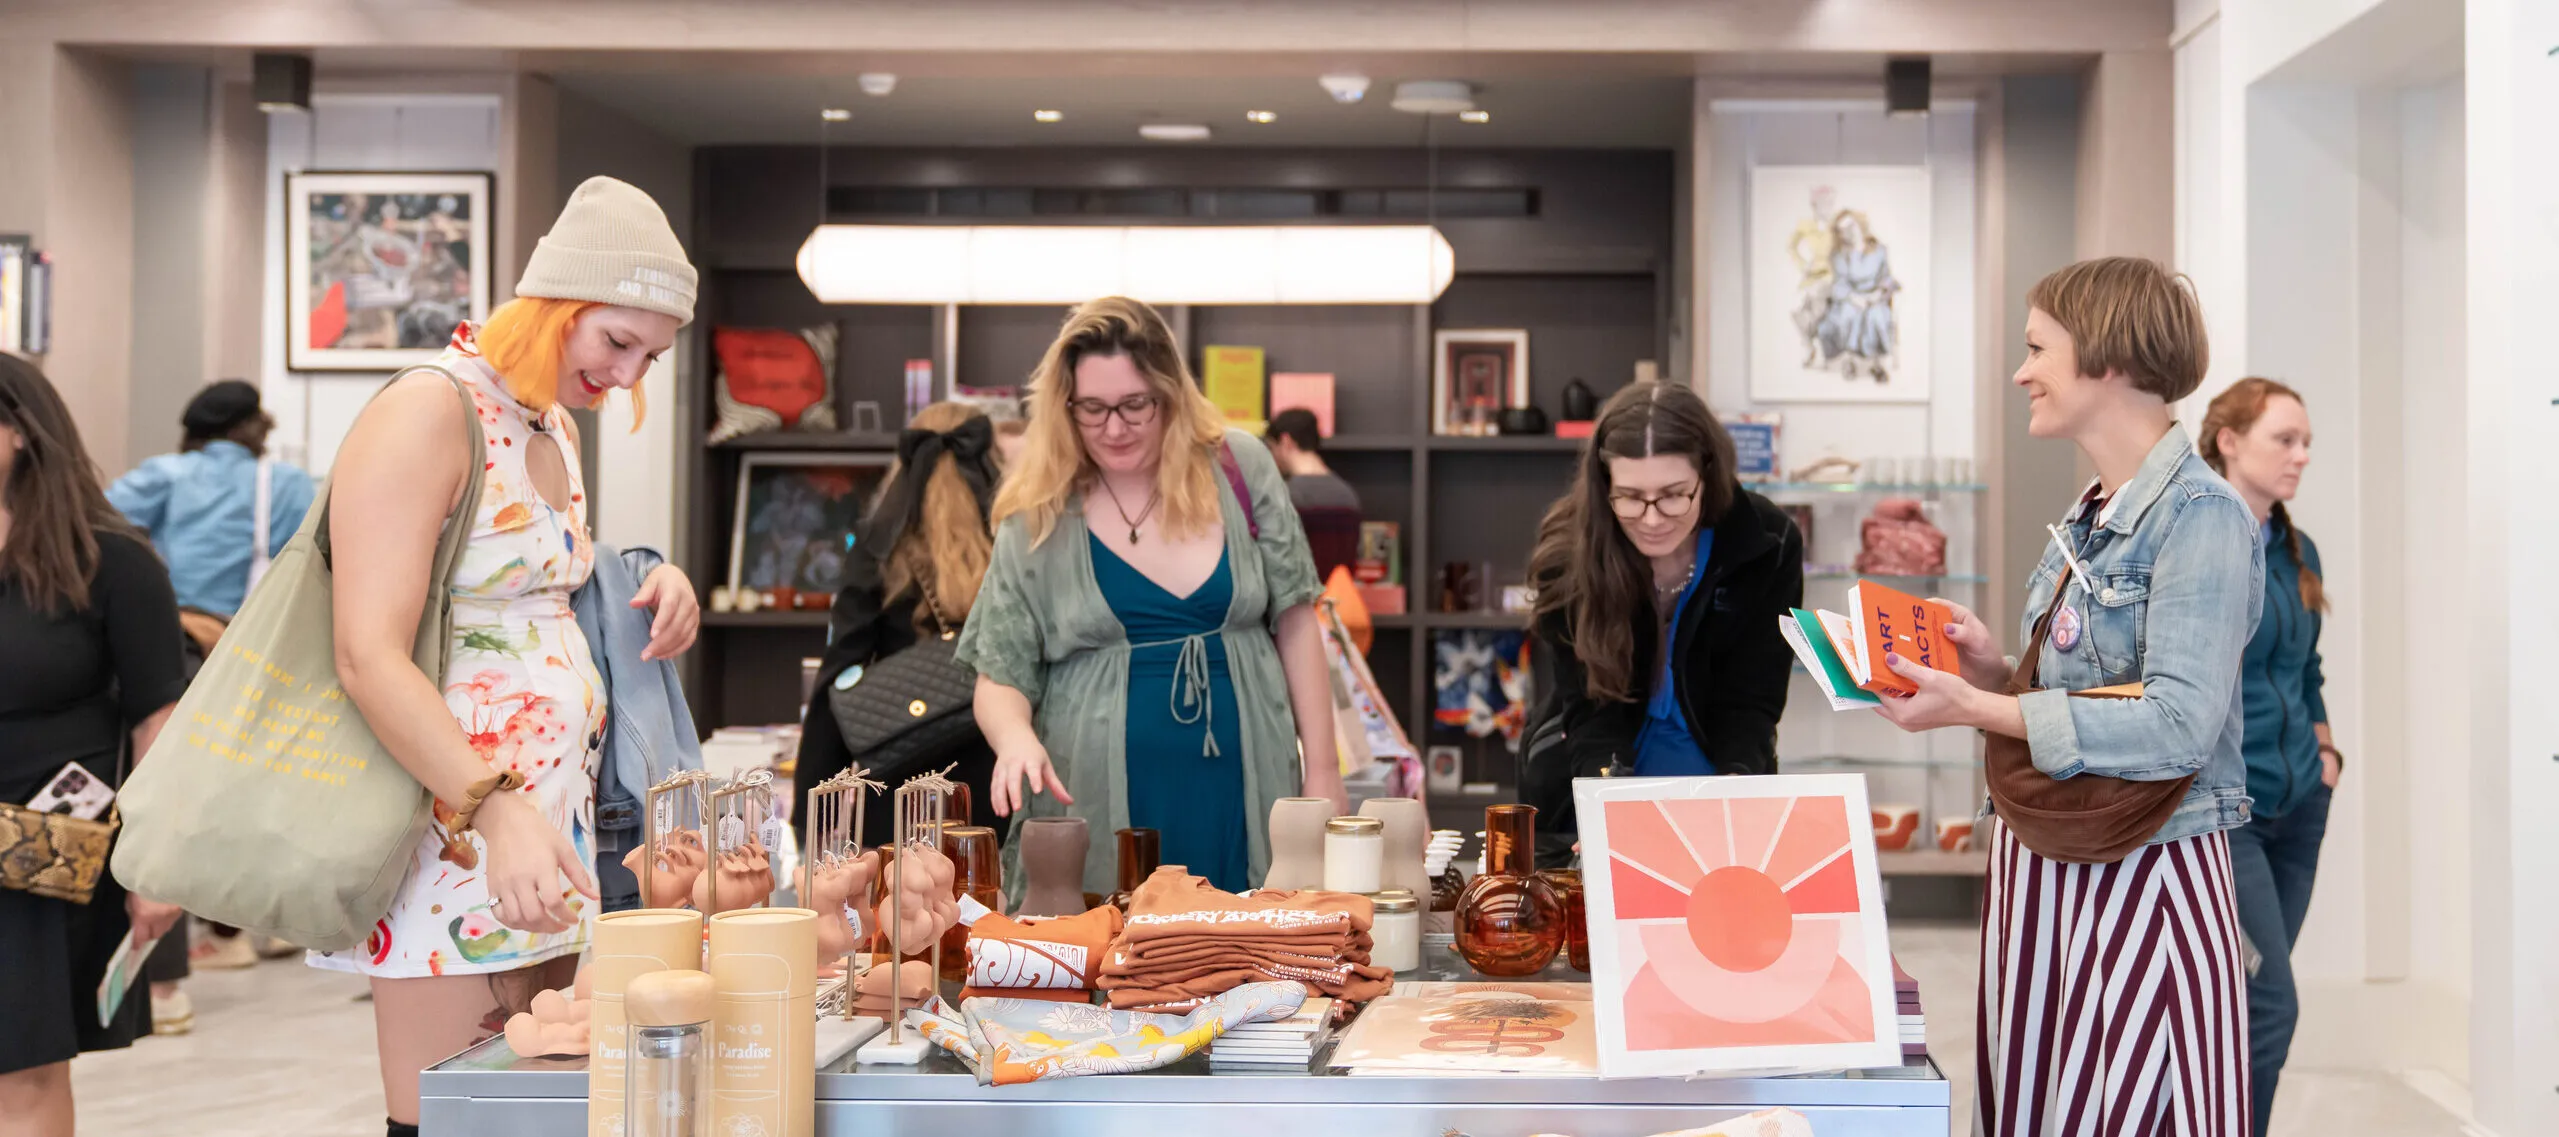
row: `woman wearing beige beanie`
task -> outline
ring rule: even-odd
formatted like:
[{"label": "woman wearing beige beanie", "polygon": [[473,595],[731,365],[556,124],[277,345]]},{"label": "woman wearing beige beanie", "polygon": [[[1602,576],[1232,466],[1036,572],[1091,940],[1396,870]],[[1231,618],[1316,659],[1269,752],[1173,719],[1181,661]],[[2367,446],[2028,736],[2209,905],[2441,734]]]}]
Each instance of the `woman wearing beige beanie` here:
[{"label": "woman wearing beige beanie", "polygon": [[[692,317],[696,275],[660,209],[643,191],[605,177],[580,185],[525,267],[515,297],[479,326],[461,325],[442,355],[392,382],[360,416],[340,451],[330,483],[336,653],[342,686],[389,751],[435,795],[434,818],[391,909],[362,950],[312,954],[312,965],[371,977],[390,1135],[415,1134],[420,1070],[495,1032],[538,991],[569,986],[598,904],[593,878],[596,765],[607,714],[605,691],[570,602],[595,565],[577,434],[567,411],[599,407],[614,389],[638,393],[637,383]],[[663,659],[689,647],[699,619],[690,583],[670,565],[648,576],[637,600],[657,613],[646,658]],[[454,639],[442,690],[412,662],[412,643],[429,587],[451,589]],[[482,486],[467,546],[449,581],[428,580],[439,534],[470,476]],[[486,453],[465,459],[466,414],[478,414]]]}]

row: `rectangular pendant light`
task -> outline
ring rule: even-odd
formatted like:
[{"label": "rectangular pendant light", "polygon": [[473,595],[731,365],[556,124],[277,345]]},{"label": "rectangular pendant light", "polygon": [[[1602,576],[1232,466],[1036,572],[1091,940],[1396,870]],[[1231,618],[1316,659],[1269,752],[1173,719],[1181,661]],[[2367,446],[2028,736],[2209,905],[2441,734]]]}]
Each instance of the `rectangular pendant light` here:
[{"label": "rectangular pendant light", "polygon": [[1105,295],[1126,295],[1155,304],[1423,304],[1436,299],[1454,276],[1454,250],[1432,226],[927,226],[818,225],[800,248],[796,264],[801,279],[821,302],[888,304],[1074,304]]}]

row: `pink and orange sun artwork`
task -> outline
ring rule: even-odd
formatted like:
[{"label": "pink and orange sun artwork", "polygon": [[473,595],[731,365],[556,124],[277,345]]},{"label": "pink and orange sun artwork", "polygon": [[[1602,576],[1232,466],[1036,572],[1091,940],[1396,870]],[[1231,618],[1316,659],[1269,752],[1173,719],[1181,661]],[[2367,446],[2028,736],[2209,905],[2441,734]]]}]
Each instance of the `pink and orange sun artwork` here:
[{"label": "pink and orange sun artwork", "polygon": [[[1625,787],[1579,815],[1602,814],[1605,868],[1585,849],[1585,875],[1608,896],[1590,912],[1598,993],[1614,993],[1619,1014],[1602,1016],[1603,1029],[1627,1056],[1730,1052],[1739,1068],[1770,1064],[1794,1048],[1817,1048],[1799,1055],[1809,1066],[1872,1049],[1879,1065],[1897,1063],[1897,1032],[1870,833],[1851,823],[1868,817],[1862,793],[1677,796]],[[1700,779],[1730,791],[1753,779]]]}]

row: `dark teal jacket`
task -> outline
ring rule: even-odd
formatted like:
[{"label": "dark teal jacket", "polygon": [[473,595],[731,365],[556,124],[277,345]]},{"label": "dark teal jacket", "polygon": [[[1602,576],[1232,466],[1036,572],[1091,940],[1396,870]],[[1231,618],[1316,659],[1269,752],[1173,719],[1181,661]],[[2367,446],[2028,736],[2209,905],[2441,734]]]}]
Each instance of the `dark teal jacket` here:
[{"label": "dark teal jacket", "polygon": [[[2293,557],[2283,524],[2270,522],[2265,532],[2264,613],[2242,657],[2241,684],[2245,713],[2242,750],[2247,769],[2247,786],[2256,816],[2281,817],[2300,804],[2321,782],[2319,743],[2312,726],[2327,721],[2318,639],[2324,619],[2304,605],[2299,589],[2301,562]],[[2300,535],[2301,555],[2315,574],[2321,563],[2315,543],[2306,535]]]}]

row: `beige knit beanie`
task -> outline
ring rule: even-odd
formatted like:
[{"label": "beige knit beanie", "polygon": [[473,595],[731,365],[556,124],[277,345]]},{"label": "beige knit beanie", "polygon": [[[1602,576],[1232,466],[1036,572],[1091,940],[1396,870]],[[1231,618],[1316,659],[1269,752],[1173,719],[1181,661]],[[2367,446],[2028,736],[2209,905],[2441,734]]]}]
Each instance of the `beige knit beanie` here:
[{"label": "beige knit beanie", "polygon": [[645,192],[615,178],[597,176],[579,186],[528,261],[514,292],[520,296],[590,301],[663,313],[690,324],[695,306],[697,275],[659,206]]}]

